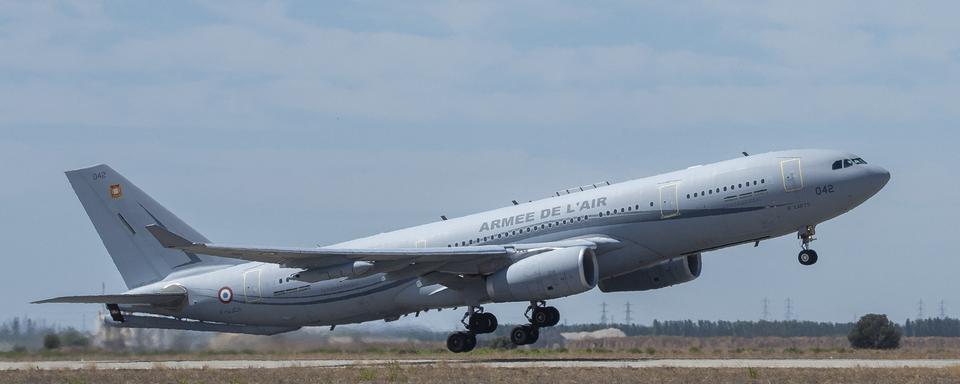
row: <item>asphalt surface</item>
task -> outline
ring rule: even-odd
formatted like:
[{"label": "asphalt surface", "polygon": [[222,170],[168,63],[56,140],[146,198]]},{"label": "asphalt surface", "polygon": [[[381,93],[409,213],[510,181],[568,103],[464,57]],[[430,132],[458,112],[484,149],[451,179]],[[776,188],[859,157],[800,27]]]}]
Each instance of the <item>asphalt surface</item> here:
[{"label": "asphalt surface", "polygon": [[410,366],[443,364],[449,366],[496,368],[715,368],[803,368],[826,369],[861,368],[943,368],[960,366],[960,359],[942,360],[877,360],[855,359],[706,359],[702,360],[690,359],[651,359],[647,360],[444,360],[246,360],[174,361],[50,361],[28,362],[0,362],[0,370],[63,370],[96,369],[112,370],[127,369],[137,370],[160,369],[226,369],[324,367],[330,368],[395,364]]}]

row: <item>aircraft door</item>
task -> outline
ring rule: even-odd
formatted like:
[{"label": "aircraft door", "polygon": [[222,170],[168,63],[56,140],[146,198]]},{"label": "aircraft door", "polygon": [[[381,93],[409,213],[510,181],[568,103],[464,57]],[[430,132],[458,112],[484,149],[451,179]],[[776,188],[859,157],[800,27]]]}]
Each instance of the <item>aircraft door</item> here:
[{"label": "aircraft door", "polygon": [[785,191],[787,192],[800,191],[803,187],[803,180],[801,167],[799,158],[795,159],[784,160],[780,162],[783,183]]},{"label": "aircraft door", "polygon": [[246,302],[251,303],[257,302],[261,300],[261,270],[259,269],[245,271],[243,276],[244,282],[244,293]]},{"label": "aircraft door", "polygon": [[662,219],[673,217],[679,215],[677,188],[677,184],[663,185],[659,189],[659,196],[661,216]]}]

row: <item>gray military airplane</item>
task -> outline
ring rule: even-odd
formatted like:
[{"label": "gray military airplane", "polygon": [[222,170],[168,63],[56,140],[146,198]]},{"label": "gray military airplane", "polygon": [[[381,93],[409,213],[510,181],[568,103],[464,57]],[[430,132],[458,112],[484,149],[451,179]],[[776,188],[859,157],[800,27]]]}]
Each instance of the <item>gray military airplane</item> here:
[{"label": "gray military airplane", "polygon": [[389,321],[431,309],[466,307],[462,322],[467,330],[450,334],[446,344],[452,352],[468,352],[476,346],[476,335],[495,331],[498,319],[480,305],[501,302],[530,302],[525,315],[530,323],[511,329],[511,341],[518,345],[536,343],[540,328],[558,324],[560,312],[545,301],[586,292],[598,286],[602,292],[646,291],[691,281],[701,274],[701,253],[796,233],[802,246],[798,258],[802,265],[816,264],[818,255],[811,247],[816,225],[851,210],[878,192],[889,181],[889,172],[847,152],[824,150],[792,150],[748,156],[626,182],[594,184],[561,191],[548,198],[440,221],[318,248],[253,246],[213,243],[107,165],[98,165],[65,173],[130,291],[120,294],[57,297],[35,303],[105,303],[116,327],[179,329],[271,335],[311,326],[332,326],[383,319]]}]

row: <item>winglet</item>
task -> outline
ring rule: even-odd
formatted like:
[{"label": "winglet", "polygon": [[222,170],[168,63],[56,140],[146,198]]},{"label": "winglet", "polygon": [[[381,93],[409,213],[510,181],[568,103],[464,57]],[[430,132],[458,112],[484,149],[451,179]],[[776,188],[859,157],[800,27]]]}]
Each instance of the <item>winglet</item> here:
[{"label": "winglet", "polygon": [[150,224],[145,227],[160,243],[164,248],[177,248],[188,247],[196,244],[156,224]]}]

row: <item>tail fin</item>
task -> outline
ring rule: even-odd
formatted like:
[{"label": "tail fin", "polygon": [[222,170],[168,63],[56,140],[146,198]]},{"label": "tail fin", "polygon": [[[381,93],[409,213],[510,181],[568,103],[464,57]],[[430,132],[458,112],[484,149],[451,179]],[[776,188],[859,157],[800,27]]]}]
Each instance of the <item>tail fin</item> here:
[{"label": "tail fin", "polygon": [[165,248],[144,228],[150,224],[155,224],[197,242],[209,242],[206,238],[158,203],[132,183],[108,166],[102,164],[86,168],[69,171],[65,174],[129,289],[160,281],[175,271],[214,264],[236,264],[233,260],[210,256],[198,255],[178,250]]}]

